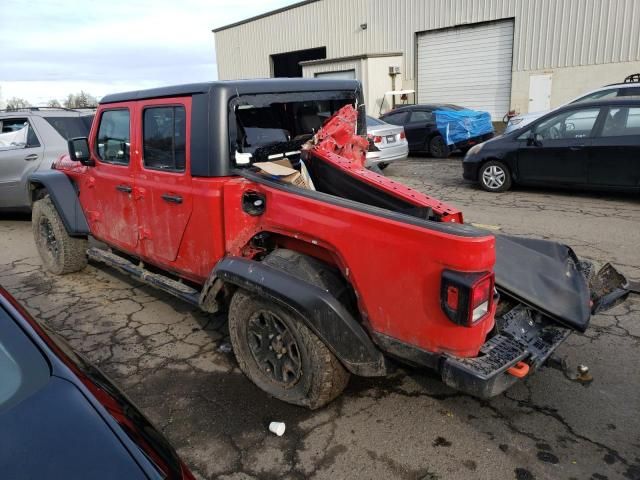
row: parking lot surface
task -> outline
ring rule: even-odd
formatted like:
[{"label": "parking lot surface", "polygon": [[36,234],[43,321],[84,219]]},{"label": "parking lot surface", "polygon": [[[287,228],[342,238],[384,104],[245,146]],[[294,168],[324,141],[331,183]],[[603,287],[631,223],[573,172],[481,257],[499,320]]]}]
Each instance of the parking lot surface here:
[{"label": "parking lot surface", "polygon": [[[106,268],[90,265],[85,271],[61,277],[45,274],[34,246],[28,217],[0,217],[0,282],[36,316],[47,323],[115,380],[173,443],[198,478],[248,479],[252,478],[329,479],[373,478],[442,479],[640,479],[640,297],[633,297],[611,311],[595,316],[585,335],[573,334],[557,352],[572,369],[581,362],[588,365],[595,380],[587,386],[569,380],[560,368],[545,368],[503,395],[483,402],[443,386],[433,373],[403,367],[384,379],[353,378],[344,394],[326,408],[312,412],[271,399],[242,376],[229,349],[224,317],[209,317],[182,302]],[[499,194],[489,194],[462,182],[460,159],[412,158],[389,166],[385,174],[462,209],[466,220],[507,233],[561,241],[573,246],[578,255],[600,264],[610,261],[631,279],[640,279],[640,200],[637,196],[521,189]],[[282,438],[267,432],[269,421],[285,421],[287,430]],[[389,280],[380,278],[380,289]]]}]

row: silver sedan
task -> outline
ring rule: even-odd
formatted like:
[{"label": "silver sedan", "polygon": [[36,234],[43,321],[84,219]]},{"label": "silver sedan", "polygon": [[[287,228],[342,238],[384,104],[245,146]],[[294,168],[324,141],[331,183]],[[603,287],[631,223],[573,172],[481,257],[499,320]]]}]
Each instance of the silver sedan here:
[{"label": "silver sedan", "polygon": [[370,146],[366,158],[365,166],[368,167],[376,166],[382,169],[386,168],[391,162],[407,158],[409,150],[403,127],[389,124],[381,120],[367,116],[367,132]]}]

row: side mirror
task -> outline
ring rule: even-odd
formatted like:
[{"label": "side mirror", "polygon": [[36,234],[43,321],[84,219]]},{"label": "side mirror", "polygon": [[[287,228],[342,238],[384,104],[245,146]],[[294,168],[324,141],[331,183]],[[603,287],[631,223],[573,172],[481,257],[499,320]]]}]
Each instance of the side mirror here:
[{"label": "side mirror", "polygon": [[93,164],[90,158],[90,151],[88,141],[86,137],[80,137],[76,138],[68,139],[68,148],[71,161],[77,161],[86,166],[92,166]]},{"label": "side mirror", "polygon": [[538,146],[536,147],[542,146],[542,142],[543,138],[541,134],[537,133],[531,132],[527,139],[527,145],[530,146]]}]

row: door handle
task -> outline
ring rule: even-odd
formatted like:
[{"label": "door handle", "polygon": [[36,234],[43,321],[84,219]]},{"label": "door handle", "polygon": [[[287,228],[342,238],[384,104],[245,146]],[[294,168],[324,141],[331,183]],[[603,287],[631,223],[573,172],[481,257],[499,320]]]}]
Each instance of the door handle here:
[{"label": "door handle", "polygon": [[30,154],[24,157],[25,162],[26,161],[30,161],[37,160],[38,158],[38,154],[37,154],[33,153],[35,154]]},{"label": "door handle", "polygon": [[121,184],[122,185],[118,185],[115,187],[118,191],[126,193],[131,193],[133,188],[127,185]]},{"label": "door handle", "polygon": [[161,198],[167,202],[171,203],[180,204],[182,203],[183,199],[181,196],[168,194],[169,193],[165,193],[161,195]]}]

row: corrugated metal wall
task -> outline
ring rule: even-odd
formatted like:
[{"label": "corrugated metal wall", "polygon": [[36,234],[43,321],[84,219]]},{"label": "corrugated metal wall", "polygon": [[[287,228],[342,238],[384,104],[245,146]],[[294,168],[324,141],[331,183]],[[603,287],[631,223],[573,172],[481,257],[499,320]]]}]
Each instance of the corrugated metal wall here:
[{"label": "corrugated metal wall", "polygon": [[[267,77],[272,73],[269,55],[308,48],[326,46],[328,58],[370,53],[405,51],[405,79],[414,79],[416,32],[506,18],[515,18],[513,70],[518,71],[640,60],[640,0],[322,0],[216,33],[215,38],[219,77],[223,79]],[[359,28],[362,23],[368,24],[366,31]]]}]

